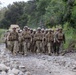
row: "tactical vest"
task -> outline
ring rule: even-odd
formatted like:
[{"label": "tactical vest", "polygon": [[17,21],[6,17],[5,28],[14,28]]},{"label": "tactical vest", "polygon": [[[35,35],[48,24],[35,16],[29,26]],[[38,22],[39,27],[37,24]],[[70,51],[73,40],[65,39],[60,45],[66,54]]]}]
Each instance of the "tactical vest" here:
[{"label": "tactical vest", "polygon": [[23,34],[22,34],[24,39],[30,39],[31,37],[30,33],[28,32],[23,32]]},{"label": "tactical vest", "polygon": [[53,41],[54,41],[54,35],[53,34],[49,34],[49,32],[46,36],[46,38],[48,42]]},{"label": "tactical vest", "polygon": [[42,41],[43,36],[42,33],[36,33],[35,36],[36,41]]},{"label": "tactical vest", "polygon": [[57,37],[58,35],[58,39],[63,40],[63,35],[65,34],[61,33],[58,33]]},{"label": "tactical vest", "polygon": [[9,36],[9,40],[11,41],[18,40],[18,33],[16,32],[11,32]]}]

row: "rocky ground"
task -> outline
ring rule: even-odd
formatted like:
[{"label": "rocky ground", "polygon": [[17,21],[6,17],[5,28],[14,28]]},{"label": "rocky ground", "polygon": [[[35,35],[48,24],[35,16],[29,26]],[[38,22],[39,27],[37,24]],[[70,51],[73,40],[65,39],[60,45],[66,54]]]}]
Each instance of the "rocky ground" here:
[{"label": "rocky ground", "polygon": [[39,55],[33,54],[29,54],[28,56],[24,56],[20,55],[14,56],[9,52],[11,51],[6,50],[4,44],[1,44],[0,47],[0,75],[76,75],[76,53],[69,53],[63,56],[53,56],[55,55],[51,56],[40,54]]}]

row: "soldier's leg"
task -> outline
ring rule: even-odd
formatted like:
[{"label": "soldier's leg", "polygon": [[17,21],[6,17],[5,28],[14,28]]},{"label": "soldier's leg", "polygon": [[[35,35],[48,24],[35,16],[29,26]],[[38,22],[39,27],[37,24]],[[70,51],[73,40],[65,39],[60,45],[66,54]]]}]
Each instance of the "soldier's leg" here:
[{"label": "soldier's leg", "polygon": [[47,44],[49,43],[45,43],[45,54],[49,53],[48,52],[48,45]]},{"label": "soldier's leg", "polygon": [[27,55],[27,44],[25,40],[23,43],[23,47],[24,55]]},{"label": "soldier's leg", "polygon": [[42,53],[45,53],[45,42],[42,42]]},{"label": "soldier's leg", "polygon": [[59,55],[60,47],[60,43],[57,43],[56,45],[56,49],[57,55]]},{"label": "soldier's leg", "polygon": [[51,53],[50,51],[51,54],[54,53],[53,46],[53,42],[51,42],[50,45]]},{"label": "soldier's leg", "polygon": [[42,51],[42,43],[43,42],[39,41],[39,53],[43,52]]},{"label": "soldier's leg", "polygon": [[14,45],[13,41],[9,41],[9,49],[13,54],[13,49]]},{"label": "soldier's leg", "polygon": [[19,50],[19,48],[18,41],[14,41],[14,43],[13,54],[16,55]]},{"label": "soldier's leg", "polygon": [[30,46],[30,41],[28,41],[27,44],[27,48],[30,52],[31,51]]},{"label": "soldier's leg", "polygon": [[7,40],[8,39],[4,38],[5,48],[7,48]]},{"label": "soldier's leg", "polygon": [[53,46],[54,53],[56,54],[56,43],[54,43]]},{"label": "soldier's leg", "polygon": [[60,47],[60,53],[64,52],[63,51],[63,42],[61,42]]},{"label": "soldier's leg", "polygon": [[34,53],[36,53],[37,48],[36,43],[37,42],[34,42],[33,47]]},{"label": "soldier's leg", "polygon": [[39,53],[40,51],[40,41],[36,41],[37,51],[35,52]]},{"label": "soldier's leg", "polygon": [[21,53],[21,43],[19,41],[19,53]]},{"label": "soldier's leg", "polygon": [[10,41],[8,41],[7,44],[8,48],[7,49],[11,51],[10,49],[11,45]]},{"label": "soldier's leg", "polygon": [[49,43],[47,44],[48,50],[48,54],[51,55],[51,44]]}]

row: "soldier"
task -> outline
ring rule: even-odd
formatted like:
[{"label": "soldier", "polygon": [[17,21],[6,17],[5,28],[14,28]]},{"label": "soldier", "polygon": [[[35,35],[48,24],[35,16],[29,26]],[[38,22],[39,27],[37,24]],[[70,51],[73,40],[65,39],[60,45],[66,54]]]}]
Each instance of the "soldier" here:
[{"label": "soldier", "polygon": [[33,29],[32,38],[32,52],[35,53],[36,53],[36,48],[37,50],[36,43],[35,35],[36,33],[36,29]]},{"label": "soldier", "polygon": [[33,30],[31,28],[30,30],[31,39],[30,44],[30,52],[34,51],[33,50]]},{"label": "soldier", "polygon": [[57,45],[56,36],[58,32],[58,28],[56,28],[56,30],[54,32],[54,45],[53,43],[54,54],[57,55],[57,46],[56,43]]},{"label": "soldier", "polygon": [[57,45],[56,43],[57,47],[57,55],[59,55],[59,51],[62,50],[63,41],[65,44],[65,36],[62,30],[62,28],[59,28],[57,35],[56,33],[56,37]]},{"label": "soldier", "polygon": [[23,49],[22,43],[23,39],[22,41],[22,30],[18,30],[18,32],[19,38],[18,36],[19,42],[19,53],[23,54],[23,50],[22,47]]},{"label": "soldier", "polygon": [[8,37],[8,41],[10,41],[10,49],[14,55],[16,55],[19,48],[18,47],[18,33],[16,32],[16,28],[14,26],[12,33],[11,31]]},{"label": "soldier", "polygon": [[42,45],[42,53],[45,53],[45,47],[46,43],[45,38],[45,31],[46,30],[42,29],[41,30],[43,36]]},{"label": "soldier", "polygon": [[43,36],[41,32],[41,28],[39,26],[37,29],[36,35],[35,33],[34,39],[36,40],[36,43],[37,51],[35,52],[40,53],[42,50],[42,42]]},{"label": "soldier", "polygon": [[47,46],[48,50],[48,54],[51,55],[52,53],[53,48],[54,36],[51,30],[51,28],[48,33],[46,35]]},{"label": "soldier", "polygon": [[5,31],[4,38],[5,47],[8,49],[8,39],[9,31],[7,31],[6,33]]},{"label": "soldier", "polygon": [[22,32],[23,42],[23,47],[24,55],[27,55],[27,52],[30,47],[31,36],[27,26],[25,26],[24,29],[26,29]]},{"label": "soldier", "polygon": [[45,29],[45,52],[47,55],[48,51],[47,44],[46,37],[47,32],[48,34],[49,29]]}]

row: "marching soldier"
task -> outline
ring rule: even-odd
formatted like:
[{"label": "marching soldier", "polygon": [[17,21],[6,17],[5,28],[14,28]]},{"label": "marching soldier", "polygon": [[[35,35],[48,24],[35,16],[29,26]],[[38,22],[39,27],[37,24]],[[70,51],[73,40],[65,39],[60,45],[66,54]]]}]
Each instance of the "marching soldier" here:
[{"label": "marching soldier", "polygon": [[34,29],[32,33],[32,40],[31,47],[31,51],[32,53],[36,53],[36,40],[35,39],[36,29]]},{"label": "marching soldier", "polygon": [[53,43],[54,54],[57,55],[57,44],[56,46],[57,43],[56,36],[58,32],[58,27],[54,32],[54,45]]},{"label": "marching soldier", "polygon": [[28,55],[27,54],[28,49],[30,49],[30,46],[31,36],[27,26],[25,26],[24,29],[26,29],[22,32],[23,42],[23,47],[24,55]]},{"label": "marching soldier", "polygon": [[51,28],[48,33],[46,35],[47,46],[48,50],[48,54],[51,55],[52,53],[53,48],[54,36],[51,30]]},{"label": "marching soldier", "polygon": [[56,37],[57,45],[56,43],[57,47],[57,53],[59,56],[59,51],[62,50],[62,46],[64,42],[65,44],[65,36],[62,30],[62,28],[59,28],[58,33],[57,31]]},{"label": "marching soldier", "polygon": [[46,30],[42,29],[41,30],[43,36],[42,45],[42,52],[45,53],[45,47],[46,43],[45,38],[45,31]]},{"label": "marching soldier", "polygon": [[5,47],[8,49],[8,39],[9,31],[7,31],[6,33],[5,31],[4,38]]},{"label": "marching soldier", "polygon": [[19,44],[19,53],[23,54],[23,51],[22,40],[23,42],[22,37],[22,30],[18,30],[18,32],[19,38],[18,36]]},{"label": "marching soldier", "polygon": [[8,37],[8,41],[10,41],[10,49],[14,55],[16,55],[18,50],[18,33],[16,32],[16,28],[14,26],[12,33],[11,31]]},{"label": "marching soldier", "polygon": [[35,52],[40,53],[42,50],[42,42],[43,36],[41,32],[41,28],[39,27],[38,26],[37,31],[34,37],[36,41],[36,42],[37,51]]}]

